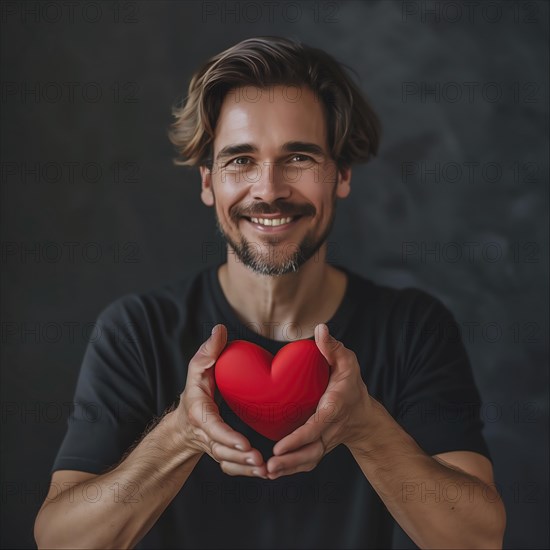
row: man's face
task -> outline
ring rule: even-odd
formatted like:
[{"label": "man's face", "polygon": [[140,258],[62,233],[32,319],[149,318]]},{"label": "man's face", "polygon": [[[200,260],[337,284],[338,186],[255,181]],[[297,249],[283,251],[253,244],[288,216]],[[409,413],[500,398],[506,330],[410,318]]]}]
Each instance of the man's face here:
[{"label": "man's face", "polygon": [[213,146],[213,166],[211,171],[201,166],[202,188],[202,199],[205,204],[215,207],[218,229],[241,262],[258,273],[266,275],[280,275],[296,270],[316,253],[327,238],[334,219],[336,197],[343,198],[349,194],[350,169],[338,170],[328,150],[327,130],[323,106],[308,87],[277,86],[270,88],[243,87],[233,90],[226,95],[218,118]]}]

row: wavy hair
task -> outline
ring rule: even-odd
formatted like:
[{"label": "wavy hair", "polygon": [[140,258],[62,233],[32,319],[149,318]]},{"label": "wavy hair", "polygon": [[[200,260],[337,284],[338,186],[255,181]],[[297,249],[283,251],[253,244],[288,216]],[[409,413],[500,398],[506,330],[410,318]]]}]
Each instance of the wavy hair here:
[{"label": "wavy hair", "polygon": [[381,129],[380,121],[365,96],[344,69],[352,70],[347,66],[338,62],[326,52],[286,38],[271,36],[265,36],[246,39],[209,59],[192,77],[186,98],[171,109],[174,119],[168,131],[169,138],[179,155],[173,162],[178,165],[212,167],[212,146],[217,121],[223,101],[227,93],[234,89],[245,86],[264,88],[276,85],[308,86],[318,98],[322,100],[326,117],[329,149],[338,166],[350,166],[355,163],[366,162],[378,151]]}]

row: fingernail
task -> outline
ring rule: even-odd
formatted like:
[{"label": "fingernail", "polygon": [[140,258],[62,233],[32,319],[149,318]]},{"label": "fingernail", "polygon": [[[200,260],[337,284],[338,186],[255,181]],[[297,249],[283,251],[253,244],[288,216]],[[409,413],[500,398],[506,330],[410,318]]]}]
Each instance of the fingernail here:
[{"label": "fingernail", "polygon": [[322,334],[323,333],[329,334],[329,330],[327,325],[325,324],[320,324],[320,329]]},{"label": "fingernail", "polygon": [[237,450],[244,451],[244,449],[240,444],[236,444],[235,447]]},{"label": "fingernail", "polygon": [[251,465],[254,465],[254,460],[251,458],[247,458],[246,460],[246,464],[247,463]]},{"label": "fingernail", "polygon": [[329,329],[327,325],[323,325],[325,326],[325,341],[328,342],[332,342],[330,343],[336,342],[336,340],[330,333]]}]

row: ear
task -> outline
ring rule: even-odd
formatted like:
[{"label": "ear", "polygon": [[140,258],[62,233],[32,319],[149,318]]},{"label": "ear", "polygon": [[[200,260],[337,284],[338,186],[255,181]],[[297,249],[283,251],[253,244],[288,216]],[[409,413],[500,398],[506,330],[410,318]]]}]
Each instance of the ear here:
[{"label": "ear", "polygon": [[338,179],[336,189],[336,196],[339,198],[346,198],[349,194],[351,190],[350,186],[351,174],[351,167],[343,167],[338,170]]},{"label": "ear", "polygon": [[200,166],[199,168],[201,176],[201,199],[206,206],[214,206],[214,197],[212,189],[212,174],[210,169],[205,166]]}]

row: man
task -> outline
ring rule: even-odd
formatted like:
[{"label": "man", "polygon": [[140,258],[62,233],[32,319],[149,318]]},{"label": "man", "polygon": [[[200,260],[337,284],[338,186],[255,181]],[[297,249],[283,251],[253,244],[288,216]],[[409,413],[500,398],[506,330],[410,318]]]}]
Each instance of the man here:
[{"label": "man", "polygon": [[[326,53],[282,38],[268,37],[245,40],[210,60],[192,79],[185,105],[176,109],[171,138],[186,164],[200,166],[203,203],[214,208],[218,226],[228,245],[227,262],[151,292],[123,297],[104,310],[97,321],[103,337],[88,345],[76,390],[76,412],[54,464],[50,492],[34,523],[38,547],[318,548],[380,548],[392,545],[393,518],[419,547],[500,548],[506,513],[494,487],[492,466],[475,406],[480,404],[468,360],[452,316],[437,299],[415,289],[401,291],[373,284],[347,269],[326,263],[326,239],[333,223],[336,201],[350,194],[351,164],[368,160],[378,149],[379,123],[371,107],[341,67]],[[331,367],[330,380],[315,413],[306,423],[276,443],[264,438],[234,415],[217,393],[212,368],[229,339],[245,339],[275,353],[291,340],[312,338]]]}]

